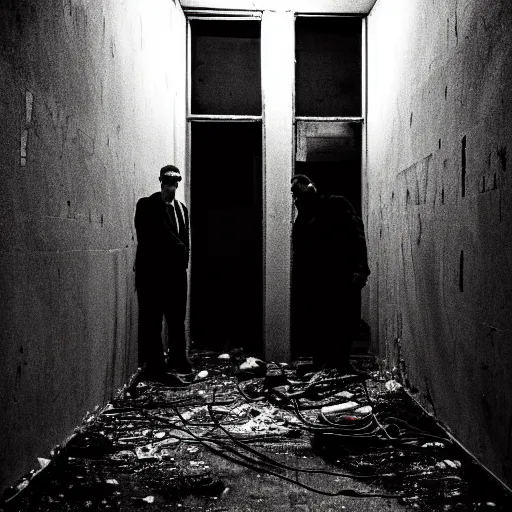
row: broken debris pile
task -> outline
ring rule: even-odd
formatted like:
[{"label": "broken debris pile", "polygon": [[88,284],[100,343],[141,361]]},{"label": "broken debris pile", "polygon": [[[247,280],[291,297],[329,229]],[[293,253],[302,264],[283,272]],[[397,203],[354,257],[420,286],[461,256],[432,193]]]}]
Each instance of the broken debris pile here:
[{"label": "broken debris pile", "polygon": [[[180,506],[187,496],[220,497],[228,491],[215,464],[221,459],[326,496],[375,497],[396,497],[401,503],[423,510],[499,510],[499,502],[490,498],[474,476],[479,468],[462,458],[451,440],[435,421],[414,404],[398,383],[375,371],[371,358],[360,358],[359,364],[365,372],[343,375],[334,370],[315,371],[307,360],[288,365],[247,358],[239,352],[232,355],[204,353],[194,355],[194,364],[203,371],[186,381],[179,379],[176,387],[136,379],[104,408],[87,417],[68,442],[49,459],[43,460],[40,470],[29,475],[3,495],[3,508],[21,510],[65,510],[69,509],[128,510],[141,506],[149,507]],[[286,447],[285,453],[299,452],[310,458],[321,456],[324,466],[300,466],[295,458],[276,458],[276,447]],[[320,488],[311,484],[309,478],[316,474],[325,475],[326,487]]]}]

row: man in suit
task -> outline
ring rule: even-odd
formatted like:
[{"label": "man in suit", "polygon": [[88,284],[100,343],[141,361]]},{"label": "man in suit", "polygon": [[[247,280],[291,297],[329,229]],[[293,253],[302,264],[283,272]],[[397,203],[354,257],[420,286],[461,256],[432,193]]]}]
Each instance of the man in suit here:
[{"label": "man in suit", "polygon": [[360,321],[360,291],[365,285],[370,272],[367,261],[367,251],[363,223],[348,200],[341,196],[319,193],[315,185],[307,176],[299,174],[293,177],[291,190],[298,213],[292,232],[293,261],[292,274],[292,315],[293,323],[294,355],[311,355],[318,366],[333,367],[344,373],[359,373],[349,364],[353,339]]},{"label": "man in suit", "polygon": [[[137,292],[139,305],[139,365],[144,367],[144,378],[156,380],[164,380],[169,369],[181,373],[188,373],[192,371],[187,355],[185,333],[185,320],[187,296],[187,271],[189,260],[189,218],[186,206],[174,198],[181,178],[179,169],[172,165],[167,165],[160,170],[161,191],[140,199],[136,205],[135,224],[138,242],[135,267]],[[161,334],[163,317],[167,321],[168,335],[169,361],[165,363]]]}]

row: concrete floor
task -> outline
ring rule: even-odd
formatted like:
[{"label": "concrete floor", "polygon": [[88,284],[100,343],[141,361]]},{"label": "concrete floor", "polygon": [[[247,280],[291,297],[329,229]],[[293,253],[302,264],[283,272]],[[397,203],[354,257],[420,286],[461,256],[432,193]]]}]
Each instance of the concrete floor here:
[{"label": "concrete floor", "polygon": [[[240,373],[240,364],[246,360],[242,353],[232,353],[230,360],[219,360],[217,353],[201,353],[192,357],[196,370],[208,370],[208,376],[179,377],[165,384],[142,380],[137,376],[105,407],[87,416],[64,445],[39,461],[42,467],[3,492],[2,510],[91,510],[270,511],[305,511],[512,510],[510,498],[486,476],[485,472],[454,445],[432,418],[428,417],[390,377],[381,373],[370,358],[359,357],[354,364],[368,373],[368,378],[339,376],[333,372],[309,373],[307,365],[259,366]],[[353,411],[331,419],[339,424],[335,427],[319,420],[320,405],[356,402],[361,406],[372,404],[372,414],[365,419]],[[303,394],[298,400],[299,414],[290,398],[293,392]]]}]

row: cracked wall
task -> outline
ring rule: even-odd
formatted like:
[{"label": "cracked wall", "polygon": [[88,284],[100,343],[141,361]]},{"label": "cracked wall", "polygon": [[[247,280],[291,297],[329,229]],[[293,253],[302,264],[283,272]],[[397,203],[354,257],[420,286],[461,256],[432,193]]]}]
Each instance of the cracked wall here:
[{"label": "cracked wall", "polygon": [[73,0],[32,2],[10,0],[0,6],[0,187],[3,199],[0,204],[0,389],[0,414],[2,426],[0,489],[37,464],[37,456],[47,457],[51,448],[65,439],[87,411],[105,402],[136,368],[136,332],[137,316],[133,269],[136,240],[133,219],[136,200],[159,189],[158,169],[169,162],[184,167],[185,112],[176,98],[183,98],[185,85],[185,20],[179,4],[165,0],[155,0],[149,10],[142,0],[125,2]]},{"label": "cracked wall", "polygon": [[512,206],[510,157],[512,144],[512,13],[507,1],[459,0],[378,0],[368,19],[368,190],[367,227],[372,274],[367,292],[374,348],[391,366],[403,369],[410,385],[463,444],[498,476],[512,484],[512,314]]}]

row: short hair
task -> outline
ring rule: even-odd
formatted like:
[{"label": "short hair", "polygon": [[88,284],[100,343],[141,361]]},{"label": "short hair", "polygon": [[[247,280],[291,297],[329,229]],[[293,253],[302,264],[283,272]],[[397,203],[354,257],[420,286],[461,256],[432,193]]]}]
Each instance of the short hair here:
[{"label": "short hair", "polygon": [[182,180],[181,174],[180,173],[179,168],[173,165],[167,165],[163,167],[162,167],[160,171],[160,180],[165,179],[172,179],[178,182]]},{"label": "short hair", "polygon": [[307,176],[303,174],[297,174],[292,177],[291,182],[292,183],[293,183],[297,180],[298,184],[307,185],[312,184],[313,186],[315,185],[313,181]]}]

